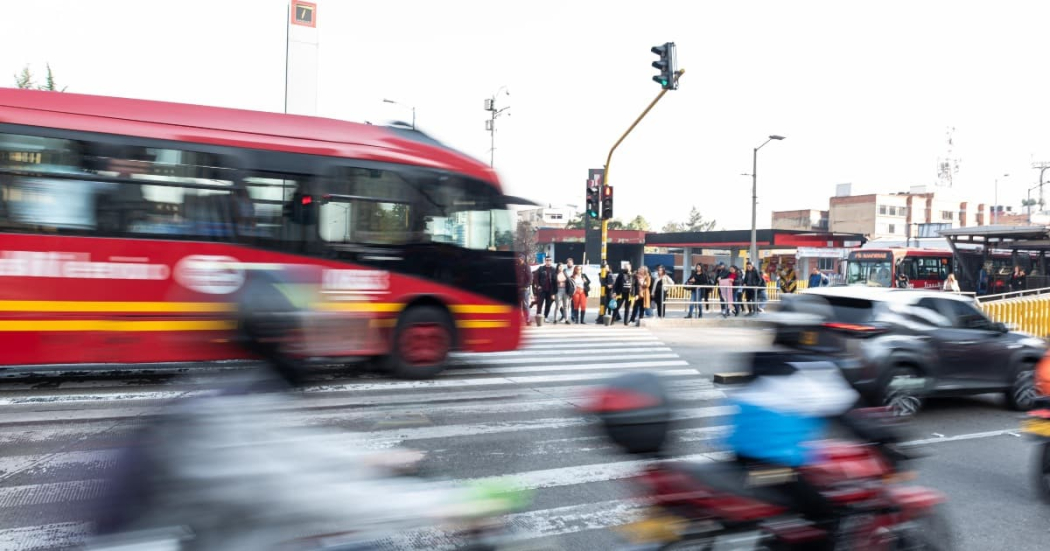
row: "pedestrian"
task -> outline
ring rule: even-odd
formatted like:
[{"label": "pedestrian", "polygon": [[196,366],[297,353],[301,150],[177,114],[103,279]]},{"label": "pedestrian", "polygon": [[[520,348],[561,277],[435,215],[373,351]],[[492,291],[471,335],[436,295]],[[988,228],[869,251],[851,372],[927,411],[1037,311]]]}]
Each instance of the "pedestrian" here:
[{"label": "pedestrian", "polygon": [[717,282],[720,293],[722,314],[723,318],[728,318],[733,304],[733,281],[730,270],[726,268],[723,263],[719,263],[717,270]]},{"label": "pedestrian", "polygon": [[613,322],[621,318],[619,311],[621,306],[623,310],[622,318],[626,326],[630,312],[630,299],[633,295],[632,290],[634,282],[634,275],[632,271],[630,262],[624,262],[623,267],[617,277],[614,286],[614,293],[618,298],[618,305],[614,312],[615,314]]},{"label": "pedestrian", "polygon": [[585,323],[585,317],[587,298],[589,294],[590,285],[590,281],[587,275],[583,273],[582,266],[575,266],[569,281],[571,291],[572,303],[572,323],[579,324]]},{"label": "pedestrian", "polygon": [[518,256],[517,265],[517,282],[519,290],[520,307],[522,311],[523,319],[526,325],[531,324],[530,313],[531,282],[532,278],[532,274],[528,264],[526,255],[522,254]]},{"label": "pedestrian", "polygon": [[[641,266],[635,275],[634,293],[632,297],[632,306],[630,322],[639,326],[646,313],[651,307],[651,289],[652,281],[647,267]],[[625,321],[626,319],[626,310],[625,312]]]},{"label": "pedestrian", "polygon": [[537,309],[537,316],[541,316],[545,319],[549,320],[551,307],[555,299],[557,290],[556,271],[549,256],[544,258],[544,265],[537,269],[534,278],[534,292]]},{"label": "pedestrian", "polygon": [[745,264],[745,272],[743,280],[744,290],[745,297],[748,303],[748,315],[754,315],[758,313],[757,304],[757,292],[762,286],[763,282],[758,270],[750,260]]},{"label": "pedestrian", "polygon": [[780,285],[780,292],[790,294],[795,293],[797,288],[797,277],[794,270],[791,266],[781,263],[779,287]]},{"label": "pedestrian", "polygon": [[959,293],[960,289],[956,279],[954,273],[949,273],[945,282],[943,286],[943,290],[951,292]]},{"label": "pedestrian", "polygon": [[703,318],[703,307],[709,293],[709,289],[702,286],[711,284],[709,280],[702,263],[697,263],[694,271],[685,282],[685,285],[690,286],[690,301],[685,319],[693,318],[694,306],[697,312],[697,318]]},{"label": "pedestrian", "polygon": [[978,272],[977,283],[977,295],[986,295],[989,291],[989,270],[988,272],[989,265],[985,263]]},{"label": "pedestrian", "polygon": [[553,323],[563,323],[569,324],[568,312],[571,307],[568,281],[569,279],[565,272],[565,264],[558,263],[556,274],[556,314],[560,314],[560,318]]},{"label": "pedestrian", "polygon": [[1024,290],[1026,286],[1026,273],[1020,265],[1015,265],[1014,270],[1009,279],[1009,286],[1010,290],[1015,292]]},{"label": "pedestrian", "polygon": [[567,277],[571,278],[574,271],[575,266],[573,258],[570,257],[566,262],[564,272]]},{"label": "pedestrian", "polygon": [[743,307],[743,287],[744,281],[743,272],[737,265],[732,265],[730,269],[730,277],[733,282],[733,315],[738,317]]},{"label": "pedestrian", "polygon": [[661,318],[665,316],[666,302],[666,296],[670,288],[674,283],[671,277],[667,274],[665,269],[662,265],[658,265],[656,277],[653,278],[653,295],[652,299],[655,304],[656,310],[656,316]]},{"label": "pedestrian", "polygon": [[762,278],[763,282],[761,287],[758,292],[758,302],[759,300],[758,310],[761,314],[765,312],[765,307],[768,301],[767,289],[770,283],[770,276],[768,272],[764,271],[762,273]]}]

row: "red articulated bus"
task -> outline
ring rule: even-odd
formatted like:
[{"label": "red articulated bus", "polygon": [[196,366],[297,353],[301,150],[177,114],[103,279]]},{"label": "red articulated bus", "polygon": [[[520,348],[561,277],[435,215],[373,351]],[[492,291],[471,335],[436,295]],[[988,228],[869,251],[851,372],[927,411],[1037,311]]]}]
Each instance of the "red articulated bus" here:
[{"label": "red articulated bus", "polygon": [[890,248],[886,249],[860,249],[849,252],[846,281],[847,285],[863,285],[879,287],[896,287],[897,276],[902,273],[907,276],[909,288],[924,289],[941,289],[949,273],[953,272],[954,261],[951,251],[928,249],[904,248]]},{"label": "red articulated bus", "polygon": [[512,240],[510,202],[492,169],[412,129],[358,124],[320,118],[65,93],[0,89],[0,351],[0,366],[189,362],[242,358],[244,353],[229,343],[233,298],[253,266],[306,265],[322,272],[326,309],[339,312],[338,344],[325,358],[384,357],[395,375],[411,378],[433,377],[447,365],[450,350],[487,352],[517,349],[522,333]]}]

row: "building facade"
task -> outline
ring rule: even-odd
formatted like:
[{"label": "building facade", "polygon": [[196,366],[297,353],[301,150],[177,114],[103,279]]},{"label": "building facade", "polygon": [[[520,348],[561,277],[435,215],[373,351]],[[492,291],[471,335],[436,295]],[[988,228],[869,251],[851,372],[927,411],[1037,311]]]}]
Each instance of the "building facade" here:
[{"label": "building facade", "polygon": [[829,227],[829,222],[828,217],[830,213],[826,210],[820,210],[806,209],[808,210],[784,211],[773,212],[772,229],[809,231],[827,231]]},{"label": "building facade", "polygon": [[982,226],[992,224],[990,205],[961,199],[949,190],[931,190],[924,186],[916,186],[905,192],[885,194],[870,194],[854,195],[849,185],[841,185],[836,196],[830,198],[828,210],[777,211],[773,213],[773,227],[779,229],[814,229],[800,227],[817,219],[817,213],[826,213],[826,232],[861,234],[873,239],[896,239],[905,240],[926,236],[936,236],[936,232],[943,229]]},{"label": "building facade", "polygon": [[560,229],[565,228],[567,224],[576,218],[576,210],[567,207],[563,208],[545,207],[547,208],[540,208],[521,210],[517,212],[518,222],[528,222],[535,228],[555,228]]}]

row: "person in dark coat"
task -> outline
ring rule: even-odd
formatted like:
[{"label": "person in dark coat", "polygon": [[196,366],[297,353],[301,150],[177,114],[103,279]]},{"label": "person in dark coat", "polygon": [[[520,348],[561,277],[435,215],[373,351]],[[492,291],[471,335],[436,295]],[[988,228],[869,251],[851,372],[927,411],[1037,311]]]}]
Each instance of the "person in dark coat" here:
[{"label": "person in dark coat", "polygon": [[748,315],[753,315],[758,313],[756,300],[758,288],[763,286],[763,279],[757,269],[752,262],[748,261],[745,266],[743,281],[744,289],[744,296],[747,302]]},{"label": "person in dark coat", "polygon": [[549,319],[551,307],[553,305],[557,291],[556,269],[552,264],[552,259],[548,256],[544,260],[544,265],[537,269],[534,278],[534,291],[537,308],[537,315],[541,315]]}]

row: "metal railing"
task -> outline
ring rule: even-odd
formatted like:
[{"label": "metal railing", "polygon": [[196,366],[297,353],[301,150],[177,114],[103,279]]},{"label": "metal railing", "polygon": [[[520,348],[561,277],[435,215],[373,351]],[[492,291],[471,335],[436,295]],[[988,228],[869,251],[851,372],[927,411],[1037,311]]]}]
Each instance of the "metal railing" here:
[{"label": "metal railing", "polygon": [[[664,306],[672,305],[687,310],[690,306],[702,308],[711,305],[721,306],[723,300],[721,295],[722,287],[717,285],[682,285],[677,284],[664,287]],[[750,306],[753,302],[746,300],[747,294],[742,292],[740,299],[736,299],[736,291],[751,290],[756,291],[756,302],[762,304],[773,302],[779,302],[782,294],[777,283],[770,282],[762,286],[733,286],[734,297],[733,304],[738,304]],[[797,281],[796,293],[807,289],[807,281]],[[697,293],[697,299],[692,298],[694,290],[699,291],[708,290],[706,301],[701,293]]]},{"label": "metal railing", "polygon": [[995,294],[983,295],[977,297],[978,302],[987,302],[1041,295],[1050,293],[1050,287],[1040,287],[1042,288],[1028,289]]},{"label": "metal railing", "polygon": [[995,321],[1001,322],[1014,329],[1026,332],[1039,337],[1050,337],[1050,294],[1038,295],[1006,299],[988,302],[978,303],[982,310]]}]

